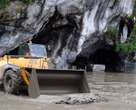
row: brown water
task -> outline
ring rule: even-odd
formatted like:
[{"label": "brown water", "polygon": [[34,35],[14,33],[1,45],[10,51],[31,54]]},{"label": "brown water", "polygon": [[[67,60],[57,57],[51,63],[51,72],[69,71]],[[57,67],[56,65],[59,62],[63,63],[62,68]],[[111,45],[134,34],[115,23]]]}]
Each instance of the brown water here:
[{"label": "brown water", "polygon": [[107,102],[119,102],[117,103],[121,102],[130,103],[136,104],[136,73],[112,73],[98,72],[94,72],[92,73],[87,73],[89,74],[88,77],[89,86],[91,91],[91,93],[95,94],[99,94],[98,95],[103,97],[109,101]]},{"label": "brown water", "polygon": [[99,72],[94,72],[92,73],[88,73],[88,79],[90,83],[90,81],[97,82],[125,82],[131,84],[132,82],[132,84],[136,83],[136,73],[113,73]]},{"label": "brown water", "polygon": [[67,110],[71,109],[84,110],[84,109],[89,110],[91,109],[96,110],[114,110],[116,106],[117,108],[115,109],[120,110],[136,110],[136,74],[134,73],[112,73],[98,72],[94,72],[92,73],[88,73],[88,81],[91,92],[91,94],[92,94],[102,97],[101,100],[95,103],[90,104],[86,105],[70,105],[72,106],[65,105],[45,104],[43,102],[48,102],[51,100],[56,100],[56,98],[52,99],[48,97],[50,96],[44,96],[38,99],[35,99],[32,101],[26,98],[22,97],[18,97],[14,96],[6,95],[1,92],[0,93],[0,110],[18,110],[18,109],[22,110],[26,109],[33,110],[45,110],[45,108],[49,110],[55,110],[53,109],[60,110]]}]

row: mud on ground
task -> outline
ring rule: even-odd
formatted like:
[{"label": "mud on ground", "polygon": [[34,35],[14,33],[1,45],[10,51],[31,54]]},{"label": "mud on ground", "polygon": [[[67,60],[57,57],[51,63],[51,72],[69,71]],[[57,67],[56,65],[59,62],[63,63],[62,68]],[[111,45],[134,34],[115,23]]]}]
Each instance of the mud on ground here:
[{"label": "mud on ground", "polygon": [[118,110],[136,110],[136,76],[135,74],[117,73],[93,73],[89,73],[88,78],[88,80],[91,92],[90,94],[76,94],[72,95],[54,96],[40,96],[39,98],[35,99],[31,99],[25,96],[14,96],[5,94],[2,92],[0,92],[0,110],[26,110],[46,110],[44,109],[50,110],[54,109],[63,110],[76,109],[85,110],[83,109],[90,110],[90,109],[97,110],[115,110],[115,108]]}]

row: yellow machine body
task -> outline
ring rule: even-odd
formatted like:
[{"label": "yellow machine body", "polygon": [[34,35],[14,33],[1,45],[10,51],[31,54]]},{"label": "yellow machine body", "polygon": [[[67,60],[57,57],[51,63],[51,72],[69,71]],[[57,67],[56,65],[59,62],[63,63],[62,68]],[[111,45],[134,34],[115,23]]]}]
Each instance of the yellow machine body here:
[{"label": "yellow machine body", "polygon": [[27,58],[23,57],[19,57],[11,56],[7,56],[7,60],[9,61],[6,61],[10,64],[13,64],[19,66],[21,68],[26,68],[41,69],[48,69],[48,60],[45,58],[40,58],[26,57]]},{"label": "yellow machine body", "polygon": [[[29,96],[35,98],[39,96],[41,94],[58,94],[77,93],[86,93],[90,92],[87,81],[85,71],[81,70],[65,70],[49,69],[48,65],[49,59],[45,57],[35,57],[29,56],[11,55],[5,55],[5,56],[0,58],[0,67],[2,67],[2,65],[7,65],[9,66],[14,65],[18,67],[19,67],[20,75],[22,79],[25,83],[27,86]],[[1,80],[3,76],[4,78],[5,66],[4,68],[0,74],[0,78]],[[10,77],[9,73],[8,74]],[[10,68],[12,68],[11,66]]]}]

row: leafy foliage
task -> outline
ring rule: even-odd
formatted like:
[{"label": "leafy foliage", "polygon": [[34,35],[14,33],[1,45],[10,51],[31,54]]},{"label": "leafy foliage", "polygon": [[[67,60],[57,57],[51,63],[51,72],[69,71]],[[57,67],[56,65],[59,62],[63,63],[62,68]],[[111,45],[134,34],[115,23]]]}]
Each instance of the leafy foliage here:
[{"label": "leafy foliage", "polygon": [[22,2],[24,2],[26,4],[30,4],[34,1],[32,0],[22,0]]},{"label": "leafy foliage", "polygon": [[[6,5],[7,7],[10,2],[10,0],[0,0],[0,9],[6,8]],[[32,3],[34,0],[19,0],[28,5]]]},{"label": "leafy foliage", "polygon": [[0,0],[0,9],[3,9],[4,8],[9,4],[10,0]]},{"label": "leafy foliage", "polygon": [[116,36],[118,31],[117,28],[110,26],[108,26],[107,30],[105,34],[105,35],[113,40],[114,40]]},{"label": "leafy foliage", "polygon": [[[134,28],[130,36],[130,40],[129,38],[128,42],[124,43],[116,43],[115,47],[116,46],[115,48],[117,52],[126,53],[126,54],[134,52],[136,52],[136,25],[134,25]],[[105,33],[106,37],[108,37],[113,40],[115,40],[118,32],[118,29],[114,27],[109,26],[107,29],[107,32]]]},{"label": "leafy foliage", "polygon": [[126,53],[136,52],[136,25],[135,25],[130,37],[130,39],[127,43],[123,43],[117,44],[116,49],[116,51]]},{"label": "leafy foliage", "polygon": [[[119,43],[121,44],[117,44],[116,49],[116,51],[125,53],[129,53],[136,52],[136,25],[135,23],[134,28],[130,36],[130,40],[126,43],[121,43],[123,44]],[[134,15],[136,18],[136,0],[135,3],[134,8],[132,16],[129,17],[132,17],[133,20]]]}]

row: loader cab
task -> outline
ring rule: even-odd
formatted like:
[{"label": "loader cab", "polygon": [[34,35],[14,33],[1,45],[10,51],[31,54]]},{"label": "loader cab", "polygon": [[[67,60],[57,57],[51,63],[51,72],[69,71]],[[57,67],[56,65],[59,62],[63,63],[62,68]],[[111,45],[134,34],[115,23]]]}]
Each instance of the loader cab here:
[{"label": "loader cab", "polygon": [[40,44],[32,44],[34,43],[30,44],[28,43],[24,43],[22,44],[18,47],[10,52],[9,51],[9,55],[14,56],[24,57],[28,57],[43,58],[47,58],[47,52],[45,46]]},{"label": "loader cab", "polygon": [[30,55],[32,57],[45,58],[47,58],[47,52],[45,46],[40,44],[28,44]]}]

